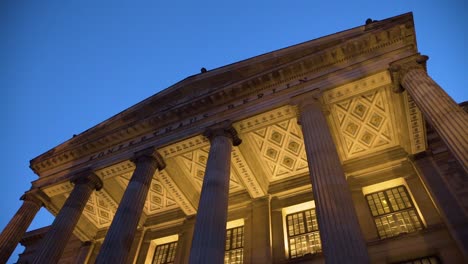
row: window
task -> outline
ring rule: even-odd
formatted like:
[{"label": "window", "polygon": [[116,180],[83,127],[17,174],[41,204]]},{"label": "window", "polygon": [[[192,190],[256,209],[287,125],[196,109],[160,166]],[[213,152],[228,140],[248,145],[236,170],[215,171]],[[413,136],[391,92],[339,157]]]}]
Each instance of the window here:
[{"label": "window", "polygon": [[435,256],[429,256],[427,257],[426,257],[415,259],[399,262],[396,264],[440,264],[441,262],[439,258]]},{"label": "window", "polygon": [[419,216],[408,192],[404,184],[393,188],[371,193],[365,196],[375,222],[380,238],[386,238],[396,236],[403,233],[408,233],[423,229],[422,221]]},{"label": "window", "polygon": [[157,245],[155,250],[153,259],[152,263],[155,264],[159,264],[174,263],[175,254],[177,245],[177,241],[173,242],[172,242],[165,244]]},{"label": "window", "polygon": [[224,264],[239,264],[243,263],[243,258],[244,230],[244,226],[241,226],[227,229],[226,234],[225,255],[225,259]]},{"label": "window", "polygon": [[312,254],[316,253],[321,252],[321,244],[317,221],[315,208],[286,215],[287,225],[287,230],[289,249],[289,256],[291,259],[303,256],[307,254]]}]

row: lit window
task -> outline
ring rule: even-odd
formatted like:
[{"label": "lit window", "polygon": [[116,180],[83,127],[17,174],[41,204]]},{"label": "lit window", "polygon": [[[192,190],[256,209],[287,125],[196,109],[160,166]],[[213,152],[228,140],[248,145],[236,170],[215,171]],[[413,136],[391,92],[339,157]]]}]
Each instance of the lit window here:
[{"label": "lit window", "polygon": [[289,254],[291,259],[303,256],[306,254],[313,254],[321,251],[321,244],[317,221],[315,209],[311,209],[287,215],[286,217],[287,223],[287,230],[289,245]]},{"label": "lit window", "polygon": [[405,186],[401,185],[396,187],[372,193],[365,196],[374,219],[380,238],[386,238],[395,236],[404,233],[408,233],[423,229],[422,222],[418,214]]},{"label": "lit window", "polygon": [[409,260],[401,262],[396,263],[398,264],[439,264],[441,263],[438,257],[434,256],[428,256],[430,257],[425,257],[417,259]]},{"label": "lit window", "polygon": [[165,244],[157,245],[155,250],[153,259],[152,263],[155,264],[159,264],[174,263],[175,253],[177,245],[177,241]]},{"label": "lit window", "polygon": [[224,264],[239,264],[243,263],[243,259],[244,227],[242,226],[227,229],[226,234],[225,255],[225,259]]}]

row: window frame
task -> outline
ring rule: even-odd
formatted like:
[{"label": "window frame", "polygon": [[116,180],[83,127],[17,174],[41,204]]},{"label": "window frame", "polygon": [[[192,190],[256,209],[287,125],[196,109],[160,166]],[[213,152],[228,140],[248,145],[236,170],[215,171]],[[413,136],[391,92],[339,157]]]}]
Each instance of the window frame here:
[{"label": "window frame", "polygon": [[[373,219],[380,239],[385,239],[395,237],[400,235],[407,234],[404,232],[400,232],[397,234],[382,234],[377,226],[376,220],[392,215],[393,216],[397,213],[402,212],[406,212],[413,211],[416,216],[419,223],[420,228],[417,228],[412,218],[409,219],[413,225],[414,231],[408,233],[416,232],[424,229],[425,227],[424,222],[419,213],[418,209],[408,188],[404,183],[399,185],[393,186],[383,189],[365,194],[363,199],[365,199],[371,215]],[[399,194],[400,193],[399,188],[403,188],[403,190],[409,202],[410,206],[402,209],[396,210],[393,208],[393,204],[388,196],[387,191],[392,191],[392,193],[395,188]],[[388,209],[391,211],[382,213],[377,212],[377,215],[374,215],[370,202],[368,198],[370,195],[370,197],[376,207],[376,202],[372,195],[382,193],[384,197],[384,199],[388,204]],[[398,203],[395,206],[400,207]]]},{"label": "window frame", "polygon": [[[153,257],[151,263],[154,264],[155,264],[155,260],[157,255],[157,249],[166,246],[168,246],[167,249],[163,249],[163,250],[167,250],[167,252],[163,252],[164,259],[163,262],[159,263],[160,264],[169,264],[174,263],[175,259],[176,252],[178,244],[178,243],[177,239],[176,241],[173,241],[162,244],[157,244],[154,250]],[[172,261],[168,261],[168,257],[170,257],[170,256],[174,257]],[[172,255],[170,254],[172,245],[174,245],[173,251]]]},{"label": "window frame", "polygon": [[[226,229],[225,250],[225,258],[224,263],[228,264],[232,262],[226,262],[226,259],[228,253],[240,250],[241,252],[241,259],[240,263],[243,263],[244,257],[244,246],[245,230],[244,225],[239,225],[241,226],[236,226]],[[237,246],[233,247],[234,241],[238,241],[239,235],[236,236],[236,240],[232,239],[234,236],[234,230],[240,230],[238,229],[242,229],[240,246]],[[229,242],[229,248],[228,245],[228,240]],[[229,234],[229,230],[230,232],[231,230],[230,235]],[[236,233],[239,234],[239,232]]]},{"label": "window frame", "polygon": [[[310,254],[314,255],[322,252],[322,247],[320,234],[320,230],[318,224],[316,208],[315,207],[299,211],[290,213],[285,216],[286,231],[286,235],[288,247],[288,254],[290,260],[300,258],[306,255]],[[301,236],[306,236],[309,234],[313,234],[314,236],[318,236],[318,241],[320,242],[319,246],[319,250],[314,252],[310,252],[306,253],[301,256],[292,257],[291,243],[291,239],[300,237]],[[293,215],[297,215],[302,214],[303,223],[305,232],[299,233],[300,234],[291,235],[289,224],[288,217]],[[317,228],[309,230],[307,223],[306,211],[314,211],[313,216],[314,214]],[[310,246],[310,241],[306,238],[307,244],[307,249],[311,248],[315,248],[317,245]],[[314,225],[312,222],[312,227]],[[313,222],[313,218],[312,221]]]}]

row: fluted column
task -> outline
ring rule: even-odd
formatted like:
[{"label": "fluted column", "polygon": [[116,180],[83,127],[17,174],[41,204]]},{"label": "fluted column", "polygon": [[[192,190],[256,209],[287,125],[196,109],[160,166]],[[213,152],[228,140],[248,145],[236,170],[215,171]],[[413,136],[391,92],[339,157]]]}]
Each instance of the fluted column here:
[{"label": "fluted column", "polygon": [[43,204],[43,202],[36,196],[41,194],[39,190],[32,190],[25,193],[21,198],[23,201],[23,203],[16,213],[4,229],[0,235],[0,263],[6,263],[16,247],[37,213]]},{"label": "fluted column", "polygon": [[449,187],[442,177],[432,158],[425,153],[421,153],[410,158],[418,171],[420,176],[435,202],[448,229],[467,261],[468,261],[468,217],[465,211],[457,199],[453,195]]},{"label": "fluted column", "polygon": [[339,157],[324,114],[317,96],[308,95],[294,100],[298,104],[300,115],[300,122],[303,133],[311,181],[316,204],[317,218],[324,255],[327,263],[369,263],[369,259],[366,244],[362,235],[354,207],[352,202],[352,198]]},{"label": "fluted column", "polygon": [[435,130],[439,135],[467,173],[468,173],[468,114],[426,73],[426,66],[427,56],[419,56],[392,63],[390,70],[394,82],[396,86],[396,91],[401,91],[401,88],[405,89],[413,99],[415,103],[421,111],[427,121]]},{"label": "fluted column", "polygon": [[71,236],[74,229],[91,194],[95,190],[100,190],[102,187],[102,181],[95,174],[90,171],[86,171],[75,176],[72,180],[74,187],[72,191],[51,226],[45,237],[41,240],[40,245],[34,257],[33,263],[37,264],[48,263],[57,263],[59,260],[67,243]]},{"label": "fluted column", "polygon": [[205,264],[207,263],[220,264],[224,263],[227,213],[230,176],[230,168],[232,145],[236,146],[241,143],[234,128],[227,122],[211,127],[205,132],[205,136],[209,139],[211,145],[204,178],[196,219],[194,234],[189,261],[192,264]]},{"label": "fluted column", "polygon": [[125,263],[127,260],[144,206],[153,176],[157,169],[161,170],[165,168],[165,164],[160,154],[153,148],[149,148],[136,153],[133,161],[136,167],[125,191],[111,225],[96,260],[96,263]]}]

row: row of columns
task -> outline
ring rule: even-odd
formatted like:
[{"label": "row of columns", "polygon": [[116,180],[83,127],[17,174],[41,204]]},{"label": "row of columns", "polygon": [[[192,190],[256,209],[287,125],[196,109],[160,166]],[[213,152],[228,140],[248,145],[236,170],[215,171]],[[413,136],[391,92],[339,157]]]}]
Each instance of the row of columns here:
[{"label": "row of columns", "polygon": [[[361,232],[344,172],[323,111],[316,93],[292,99],[293,103],[298,105],[300,122],[303,134],[317,213],[317,218],[320,228],[323,252],[327,263],[369,263],[366,244]],[[190,264],[205,263],[223,263],[230,176],[230,165],[232,146],[237,146],[242,142],[229,122],[224,122],[209,128],[205,134],[211,145],[194,230],[189,259]],[[391,69],[395,81],[408,91],[425,116],[449,147],[465,170],[468,163],[467,146],[467,116],[420,67],[425,60],[418,57],[416,61],[392,64]],[[152,178],[156,170],[164,170],[165,164],[162,158],[153,147],[136,153],[134,160],[136,168],[126,189],[118,209],[97,257],[96,263],[125,263],[128,257]],[[76,176],[72,181],[76,185],[41,243],[34,259],[34,263],[54,263],[58,261],[92,191],[102,188],[101,180],[93,172],[88,171]],[[6,261],[43,202],[30,192],[23,196],[24,203],[0,236],[0,263]],[[428,185],[435,188],[439,181],[427,180]],[[254,214],[253,217],[262,218],[264,214]],[[455,229],[455,236],[463,238],[465,234],[457,234]],[[260,229],[255,231],[263,234],[267,231]],[[433,195],[440,196],[439,192],[434,191]],[[272,252],[264,252],[268,257]],[[432,96],[442,100],[435,101]],[[453,119],[449,125],[447,119]]]},{"label": "row of columns", "polygon": [[[148,191],[154,174],[157,169],[161,170],[166,166],[163,160],[153,147],[136,153],[133,160],[137,166],[127,187],[100,251],[96,263],[125,263],[130,250]],[[89,169],[75,175],[71,181],[74,185],[73,189],[52,224],[45,236],[41,241],[33,259],[33,263],[54,263],[58,262],[90,196],[94,190],[100,190],[103,186],[102,180]],[[38,199],[42,196],[40,190],[33,190],[22,196],[24,203],[0,235],[0,263],[6,263],[21,238],[32,221],[35,215],[44,203],[44,199]]]},{"label": "row of columns", "polygon": [[[412,97],[425,119],[437,133],[463,169],[464,173],[468,176],[468,114],[433,80],[427,73],[426,64],[429,56],[418,55],[392,63],[389,68],[395,88],[394,92],[401,92],[405,90]],[[456,242],[466,261],[468,261],[468,216],[460,197],[455,197],[456,193],[452,190],[435,164],[434,160],[426,153],[419,153],[411,158],[421,178],[434,200],[445,222],[452,237]]]}]

